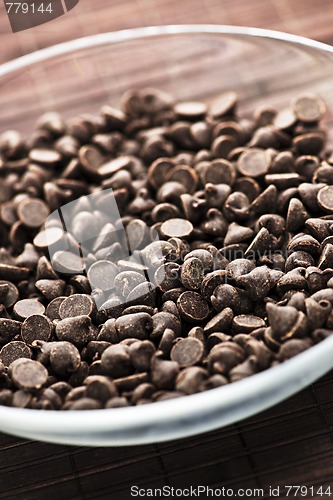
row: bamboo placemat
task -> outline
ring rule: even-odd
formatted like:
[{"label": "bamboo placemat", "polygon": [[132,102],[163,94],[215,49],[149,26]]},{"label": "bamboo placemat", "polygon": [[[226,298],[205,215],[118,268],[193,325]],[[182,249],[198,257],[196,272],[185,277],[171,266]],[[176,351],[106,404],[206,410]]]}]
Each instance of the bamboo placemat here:
[{"label": "bamboo placemat", "polygon": [[[251,418],[223,429],[191,438],[158,444],[124,448],[88,448],[56,445],[27,441],[4,435],[0,439],[0,499],[43,500],[47,498],[68,499],[95,499],[130,500],[130,487],[135,484],[141,488],[161,488],[165,485],[176,488],[204,485],[214,488],[232,488],[236,492],[239,488],[264,490],[264,496],[253,496],[249,498],[269,498],[269,488],[280,487],[280,494],[277,498],[286,498],[285,485],[298,485],[313,486],[315,491],[321,486],[325,489],[332,484],[333,460],[333,371],[318,382],[280,404]],[[316,494],[305,498],[330,498]]]},{"label": "bamboo placemat", "polygon": [[[254,417],[227,428],[192,438],[163,444],[124,448],[84,448],[32,442],[0,434],[0,500],[89,499],[130,500],[130,484],[148,488],[160,488],[167,485],[179,488],[202,485],[218,488],[263,488],[265,493],[262,498],[268,498],[269,487],[281,487],[279,498],[286,498],[286,491],[282,486],[299,484],[326,488],[332,480],[333,468],[333,371],[314,385],[275,407]],[[0,63],[41,48],[81,36],[146,25],[192,23],[236,24],[280,30],[302,35],[333,44],[333,12],[331,0],[237,0],[80,0],[79,5],[66,15],[38,28],[15,34],[11,32],[2,1],[0,5]],[[315,494],[312,498],[329,498]]]}]

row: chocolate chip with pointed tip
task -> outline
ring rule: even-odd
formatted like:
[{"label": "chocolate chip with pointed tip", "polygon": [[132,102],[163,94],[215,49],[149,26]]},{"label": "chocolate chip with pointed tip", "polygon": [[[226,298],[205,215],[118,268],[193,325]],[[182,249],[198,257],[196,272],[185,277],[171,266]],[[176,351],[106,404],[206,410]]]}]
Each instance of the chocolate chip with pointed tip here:
[{"label": "chocolate chip with pointed tip", "polygon": [[229,375],[231,381],[234,382],[241,380],[258,372],[257,360],[255,356],[249,356],[246,360],[241,363],[230,370]]},{"label": "chocolate chip with pointed tip", "polygon": [[172,390],[175,386],[176,378],[179,372],[179,367],[178,363],[174,361],[164,360],[159,357],[160,356],[155,355],[152,360],[151,367],[151,379],[153,384],[159,389],[163,389]]},{"label": "chocolate chip with pointed tip", "polygon": [[227,307],[220,312],[211,319],[204,327],[204,332],[207,336],[215,332],[222,332],[225,330],[229,331],[231,327],[232,322],[233,318],[233,313],[232,309]]},{"label": "chocolate chip with pointed tip", "polygon": [[225,375],[235,366],[243,361],[245,357],[245,352],[243,348],[239,345],[232,342],[227,341],[222,343],[215,345],[211,350],[208,356],[208,366],[209,372],[213,374],[216,373],[220,374]]},{"label": "chocolate chip with pointed tip", "polygon": [[244,255],[248,258],[255,258],[263,254],[270,249],[271,243],[271,236],[268,230],[263,226],[256,235],[246,250]]},{"label": "chocolate chip with pointed tip", "polygon": [[62,280],[54,280],[42,279],[37,281],[36,281],[35,285],[38,290],[45,296],[47,300],[51,301],[56,298],[63,295],[66,287],[66,282]]},{"label": "chocolate chip with pointed tip", "polygon": [[294,269],[299,267],[306,268],[313,266],[315,262],[313,258],[309,253],[302,251],[296,251],[292,253],[291,253],[287,259],[285,263],[285,270],[287,273]]},{"label": "chocolate chip with pointed tip", "polygon": [[309,217],[309,215],[301,201],[296,198],[292,198],[289,203],[289,205],[286,220],[286,227],[287,231],[295,232],[300,230],[303,226],[306,221]]},{"label": "chocolate chip with pointed tip", "polygon": [[271,275],[268,266],[261,266],[254,269],[247,274],[243,274],[240,276],[238,276],[236,281],[237,285],[245,289],[248,294],[249,298],[254,301],[260,300],[266,296],[272,285]]},{"label": "chocolate chip with pointed tip", "polygon": [[277,359],[281,362],[289,359],[299,354],[307,349],[311,347],[312,343],[310,339],[295,339],[297,338],[288,340],[282,344],[277,355]]},{"label": "chocolate chip with pointed tip", "polygon": [[167,328],[171,329],[177,337],[181,335],[182,328],[181,326],[181,322],[178,317],[170,313],[164,312],[159,312],[154,314],[152,318],[153,324],[153,330],[149,337],[152,339],[156,339],[161,338],[164,332]]},{"label": "chocolate chip with pointed tip", "polygon": [[248,241],[252,237],[254,233],[252,229],[248,227],[242,226],[236,223],[237,222],[233,222],[229,225],[227,233],[224,239],[224,245],[228,245],[236,243],[240,243],[246,241]]},{"label": "chocolate chip with pointed tip", "polygon": [[304,251],[309,253],[312,255],[317,256],[321,250],[321,246],[319,242],[313,237],[303,233],[301,233],[294,236],[290,241],[287,246],[287,250],[292,251]]},{"label": "chocolate chip with pointed tip", "polygon": [[237,290],[233,285],[227,284],[222,284],[217,286],[214,291],[210,299],[213,306],[216,311],[219,312],[228,307],[232,309],[235,313],[239,310],[240,306],[240,298]]},{"label": "chocolate chip with pointed tip", "polygon": [[208,378],[208,374],[206,370],[200,367],[191,366],[182,370],[177,376],[175,384],[176,390],[181,391],[186,394],[193,394],[199,392],[201,384]]},{"label": "chocolate chip with pointed tip", "polygon": [[80,348],[84,346],[88,342],[89,336],[89,328],[91,324],[91,320],[89,316],[81,315],[82,316],[68,317],[57,322],[55,332],[57,337],[59,341],[66,341],[70,342],[76,346]]},{"label": "chocolate chip with pointed tip", "polygon": [[222,94],[214,99],[209,108],[209,114],[215,119],[220,119],[225,116],[232,116],[235,111],[238,99],[237,94],[233,91],[227,91]]},{"label": "chocolate chip with pointed tip", "polygon": [[277,199],[277,188],[273,185],[269,185],[265,190],[261,192],[257,198],[253,200],[250,206],[250,213],[257,215],[261,215],[267,213],[267,206],[269,206],[271,213],[275,211]]},{"label": "chocolate chip with pointed tip", "polygon": [[314,238],[321,242],[326,238],[330,236],[332,231],[333,225],[333,220],[326,220],[318,218],[308,218],[305,222],[305,226]]}]

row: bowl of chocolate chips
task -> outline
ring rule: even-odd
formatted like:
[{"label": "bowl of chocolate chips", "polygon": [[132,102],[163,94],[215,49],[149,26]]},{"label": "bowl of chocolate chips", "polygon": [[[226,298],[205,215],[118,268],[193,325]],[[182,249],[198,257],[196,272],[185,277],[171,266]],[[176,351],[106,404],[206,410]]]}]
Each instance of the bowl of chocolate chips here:
[{"label": "bowl of chocolate chips", "polygon": [[256,29],[220,26],[164,26],[97,35],[38,51],[0,66],[0,430],[18,436],[57,443],[100,446],[141,444],[185,437],[227,425],[266,409],[305,387],[332,368],[333,355],[333,205],[332,93],[333,48],[301,37]]}]

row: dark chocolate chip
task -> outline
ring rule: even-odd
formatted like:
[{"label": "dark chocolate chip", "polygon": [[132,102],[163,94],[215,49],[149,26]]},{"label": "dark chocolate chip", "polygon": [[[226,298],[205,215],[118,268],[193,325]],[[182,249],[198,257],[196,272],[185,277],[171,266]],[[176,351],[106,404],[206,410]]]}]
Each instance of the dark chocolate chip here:
[{"label": "dark chocolate chip", "polygon": [[40,363],[38,361],[34,361],[30,359],[20,358],[13,361],[9,367],[9,373],[15,385],[21,389],[25,390],[40,389],[46,382],[48,375],[46,368]]},{"label": "dark chocolate chip", "polygon": [[208,315],[210,310],[208,302],[202,297],[199,293],[191,291],[186,291],[180,295],[177,301],[177,306],[179,310],[181,316],[187,321],[193,323],[197,323],[203,321]]},{"label": "dark chocolate chip", "polygon": [[13,341],[3,346],[0,352],[0,360],[4,365],[8,367],[12,362],[20,358],[32,358],[32,352],[30,348],[23,342],[19,341]]},{"label": "dark chocolate chip", "polygon": [[170,357],[172,361],[176,361],[180,367],[186,367],[191,366],[198,363],[202,360],[204,353],[204,346],[202,342],[198,339],[189,337],[184,339],[179,340],[174,346],[171,351]]}]

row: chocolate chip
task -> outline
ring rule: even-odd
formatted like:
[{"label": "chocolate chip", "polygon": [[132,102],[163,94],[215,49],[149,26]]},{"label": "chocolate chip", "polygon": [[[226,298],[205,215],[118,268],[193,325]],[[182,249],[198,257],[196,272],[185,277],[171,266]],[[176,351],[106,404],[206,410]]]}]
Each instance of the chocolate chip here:
[{"label": "chocolate chip", "polygon": [[171,351],[170,357],[172,361],[176,361],[180,367],[186,367],[191,366],[198,363],[202,360],[204,353],[204,346],[202,342],[198,339],[189,337],[189,338],[179,340],[174,346]]},{"label": "chocolate chip", "polygon": [[30,406],[32,398],[31,394],[27,393],[23,390],[19,390],[14,393],[14,394],[12,402],[12,406],[14,407],[21,408],[27,408]]},{"label": "chocolate chip", "polygon": [[17,288],[14,284],[9,281],[3,280],[0,281],[0,286],[1,302],[5,307],[9,308],[13,306],[17,301],[19,296],[19,293]]},{"label": "chocolate chip", "polygon": [[267,266],[261,266],[254,269],[247,274],[243,274],[237,278],[237,285],[239,285],[246,290],[250,299],[255,301],[264,298],[270,289],[272,285],[271,275]]},{"label": "chocolate chip", "polygon": [[296,117],[294,113],[291,109],[287,108],[286,109],[279,111],[276,115],[273,121],[274,126],[278,129],[281,130],[288,131],[292,129],[296,122]]},{"label": "chocolate chip", "polygon": [[199,290],[202,280],[204,276],[204,267],[202,261],[196,257],[192,257],[185,260],[181,270],[181,279],[180,277],[182,283],[187,289],[192,290]]},{"label": "chocolate chip", "polygon": [[289,203],[288,211],[286,221],[286,229],[289,231],[295,232],[301,229],[306,221],[309,217],[309,215],[301,201],[296,198],[292,198]]},{"label": "chocolate chip", "polygon": [[62,301],[59,308],[59,315],[61,319],[69,318],[79,316],[89,316],[93,313],[95,305],[94,302],[90,296],[81,294],[74,294],[67,298]]},{"label": "chocolate chip", "polygon": [[142,340],[147,339],[149,335],[153,328],[153,322],[152,318],[149,314],[145,313],[137,313],[135,314],[129,314],[122,316],[117,319],[115,323],[115,327],[117,331],[118,339],[121,340],[128,338],[136,338]]},{"label": "chocolate chip", "polygon": [[272,212],[275,210],[277,198],[277,188],[273,185],[269,185],[265,190],[260,193],[258,197],[253,200],[250,206],[250,212],[256,215],[261,215],[267,213],[267,206],[270,206],[270,211]]},{"label": "chocolate chip", "polygon": [[86,387],[86,396],[95,400],[101,401],[103,403],[116,396],[117,396],[117,389],[113,381],[111,381],[108,377],[100,376],[90,376],[85,379],[84,384]]},{"label": "chocolate chip", "polygon": [[0,344],[5,344],[11,341],[15,336],[20,334],[21,332],[21,322],[10,319],[4,318],[0,318]]},{"label": "chocolate chip", "polygon": [[180,295],[177,301],[177,306],[182,317],[189,322],[194,323],[199,322],[203,320],[208,317],[209,311],[209,307],[208,303],[199,293],[191,291],[186,291]]},{"label": "chocolate chip", "polygon": [[333,213],[333,186],[326,186],[322,188],[318,191],[317,197],[318,205],[327,213]]},{"label": "chocolate chip", "polygon": [[203,119],[207,111],[207,105],[201,102],[191,101],[184,101],[178,103],[174,106],[174,110],[180,119],[191,120],[198,120]]},{"label": "chocolate chip", "polygon": [[64,400],[67,395],[71,390],[71,389],[70,385],[66,382],[62,381],[52,384],[49,388],[51,389],[59,395],[62,400]]},{"label": "chocolate chip", "polygon": [[210,273],[206,274],[202,281],[201,288],[201,292],[202,296],[208,300],[213,294],[218,285],[225,284],[230,277],[226,271],[222,270],[217,270]]},{"label": "chocolate chip", "polygon": [[161,338],[160,342],[158,346],[158,350],[162,352],[164,357],[168,357],[174,344],[176,339],[176,335],[174,333],[172,329],[166,328]]},{"label": "chocolate chip", "polygon": [[231,193],[227,199],[224,205],[223,213],[226,219],[231,222],[236,221],[241,221],[247,219],[249,215],[249,200],[244,193],[235,191],[235,192]]},{"label": "chocolate chip", "polygon": [[79,347],[81,347],[88,342],[89,338],[90,329],[91,321],[89,316],[83,315],[79,315],[81,316],[68,317],[57,322],[55,331],[57,338],[61,341],[66,341],[70,342]]},{"label": "chocolate chip", "polygon": [[32,344],[36,340],[41,340],[47,342],[51,338],[53,331],[53,324],[51,320],[47,317],[40,314],[33,314],[28,316],[24,321],[22,325],[21,332],[22,338],[26,344]]},{"label": "chocolate chip", "polygon": [[51,301],[63,295],[65,291],[66,286],[66,282],[63,280],[38,280],[35,284],[36,288],[45,296],[47,300]]},{"label": "chocolate chip", "polygon": [[[74,275],[84,272],[84,267],[83,262],[80,256],[70,251],[58,251],[54,253],[52,261],[53,266],[56,271],[65,274],[70,274]],[[36,242],[36,246],[38,246]]]},{"label": "chocolate chip", "polygon": [[306,133],[298,136],[293,139],[293,145],[298,153],[302,155],[316,155],[320,153],[324,146],[325,142],[323,135],[320,133],[311,132],[313,133]]},{"label": "chocolate chip", "polygon": [[207,165],[203,171],[202,177],[204,184],[210,183],[214,185],[217,184],[226,184],[231,186],[234,182],[236,177],[236,173],[235,168],[233,164],[227,160],[220,158],[222,159],[216,159],[211,162],[208,162]]},{"label": "chocolate chip", "polygon": [[24,342],[18,341],[13,341],[2,347],[0,354],[0,360],[4,365],[8,367],[12,362],[20,358],[31,358],[32,354],[31,350]]},{"label": "chocolate chip", "polygon": [[105,408],[119,408],[131,406],[126,398],[127,397],[114,397],[105,403]]},{"label": "chocolate chip", "polygon": [[268,303],[266,307],[268,316],[268,320],[272,331],[272,336],[279,341],[283,341],[295,336],[303,336],[307,328],[306,318],[304,314],[293,307],[289,306],[285,306],[283,307]]},{"label": "chocolate chip", "polygon": [[267,174],[270,164],[270,160],[265,150],[257,148],[251,148],[253,149],[246,150],[241,154],[237,162],[237,168],[240,173],[245,176],[254,177],[259,177],[263,175]]},{"label": "chocolate chip", "polygon": [[101,357],[101,365],[106,374],[113,378],[118,378],[126,376],[132,373],[133,369],[131,362],[129,351],[129,347],[122,345],[112,345],[106,349],[103,353]]},{"label": "chocolate chip", "polygon": [[215,332],[221,332],[224,330],[229,330],[232,322],[233,316],[233,311],[227,307],[215,316],[205,325],[204,329],[205,335],[209,335]]},{"label": "chocolate chip", "polygon": [[51,300],[51,301],[47,306],[46,311],[45,313],[48,318],[53,321],[55,319],[61,319],[60,317],[59,310],[62,303],[65,299],[67,297],[56,297],[55,299]]},{"label": "chocolate chip", "polygon": [[179,372],[179,366],[177,362],[173,361],[163,360],[159,357],[155,356],[152,361],[151,368],[151,376],[153,384],[159,389],[173,390],[176,378]]},{"label": "chocolate chip", "polygon": [[118,269],[116,265],[109,261],[105,260],[101,260],[93,264],[90,268],[88,272],[88,278],[92,287],[93,288],[97,288],[104,291],[107,291],[112,289],[114,285],[114,280],[118,273]]},{"label": "chocolate chip", "polygon": [[258,371],[256,358],[254,356],[250,356],[242,363],[236,366],[230,370],[229,375],[231,381],[234,382],[241,380],[256,373]]},{"label": "chocolate chip", "polygon": [[167,174],[170,171],[174,168],[174,163],[172,159],[166,158],[157,158],[148,169],[148,179],[151,185],[156,189],[163,184],[164,181],[166,180]]},{"label": "chocolate chip", "polygon": [[316,122],[320,120],[324,114],[326,110],[325,104],[321,98],[312,94],[305,94],[298,97],[293,101],[293,110],[297,118],[301,121],[307,123],[311,123]]},{"label": "chocolate chip", "polygon": [[164,235],[170,237],[180,237],[180,238],[188,236],[193,232],[193,226],[191,222],[184,219],[174,218],[164,222],[161,227],[161,230]]},{"label": "chocolate chip", "polygon": [[211,104],[209,110],[210,115],[215,119],[219,119],[227,115],[232,115],[235,109],[237,102],[237,95],[234,91],[229,91],[222,94],[215,99]]},{"label": "chocolate chip", "polygon": [[238,315],[233,318],[232,327],[233,331],[243,333],[249,333],[258,328],[266,326],[265,322],[262,318],[252,315]]},{"label": "chocolate chip", "polygon": [[236,288],[231,285],[227,284],[221,284],[216,287],[210,299],[213,306],[216,311],[220,312],[226,308],[230,308],[235,311],[238,311],[240,308],[240,299],[239,294]]},{"label": "chocolate chip", "polygon": [[41,315],[45,313],[45,307],[38,300],[34,299],[25,299],[19,301],[15,303],[13,310],[14,314],[17,319],[22,321],[30,316],[38,314]]},{"label": "chocolate chip", "polygon": [[28,268],[21,267],[5,264],[0,264],[0,277],[1,281],[8,281],[16,283],[20,281],[24,280],[28,278],[30,272]]},{"label": "chocolate chip", "polygon": [[253,235],[253,230],[250,228],[242,226],[234,222],[232,222],[229,226],[227,233],[224,239],[224,245],[228,245],[236,243],[240,243],[249,240]]},{"label": "chocolate chip", "polygon": [[313,237],[303,233],[294,236],[290,241],[287,247],[287,250],[292,251],[304,251],[309,253],[312,255],[316,255],[320,253],[321,247],[320,243]]},{"label": "chocolate chip", "polygon": [[63,238],[64,232],[60,227],[50,227],[40,232],[34,237],[33,242],[36,247],[41,249],[45,249],[54,245],[59,242]]},{"label": "chocolate chip", "polygon": [[192,366],[193,367],[188,367],[181,371],[177,377],[175,386],[177,390],[182,392],[186,394],[192,394],[196,393],[200,391],[201,384],[207,379],[208,373],[204,369],[200,367],[196,367]]},{"label": "chocolate chip", "polygon": [[103,408],[102,407],[102,403],[94,399],[86,397],[82,397],[82,398],[75,401],[71,403],[70,404],[68,408],[62,408],[64,409],[68,409],[74,411],[94,410]]},{"label": "chocolate chip", "polygon": [[43,224],[45,220],[49,215],[50,211],[47,205],[41,200],[37,198],[27,198],[21,202],[17,209],[17,213],[19,218],[27,227],[32,228],[39,228]]},{"label": "chocolate chip", "polygon": [[74,345],[69,342],[65,341],[61,341],[54,344],[50,350],[50,362],[51,366],[55,373],[63,377],[67,377],[78,369],[80,365],[81,360],[79,351]]},{"label": "chocolate chip", "polygon": [[283,343],[279,350],[277,356],[280,361],[284,361],[298,354],[299,354],[307,349],[311,346],[311,341],[307,339],[292,339]]},{"label": "chocolate chip", "polygon": [[190,134],[193,139],[197,145],[203,148],[207,148],[210,146],[211,140],[211,127],[207,122],[203,121],[198,121],[192,124],[190,128]]},{"label": "chocolate chip", "polygon": [[147,340],[143,340],[145,341],[135,343],[130,346],[128,351],[130,358],[131,363],[134,369],[140,372],[144,372],[149,370],[152,357],[155,353],[155,347],[153,343]]},{"label": "chocolate chip", "polygon": [[54,166],[60,162],[61,160],[61,156],[57,151],[50,149],[45,149],[32,149],[29,154],[29,158],[31,162],[39,164],[46,166]]},{"label": "chocolate chip", "polygon": [[119,392],[126,393],[132,391],[141,384],[149,382],[148,381],[148,374],[146,373],[137,373],[139,374],[135,374],[124,377],[118,378],[114,381],[116,387]]},{"label": "chocolate chip", "polygon": [[175,334],[176,336],[180,336],[182,330],[181,326],[181,322],[178,317],[170,313],[166,312],[159,312],[154,314],[152,318],[153,324],[153,330],[151,334],[150,333],[150,338],[153,339],[160,338],[164,332],[167,328],[171,329]]},{"label": "chocolate chip", "polygon": [[36,389],[40,389],[46,382],[48,375],[46,368],[40,363],[38,361],[34,361],[30,359],[20,358],[13,361],[9,367],[9,372],[12,379],[15,385],[21,389],[26,390]]}]

